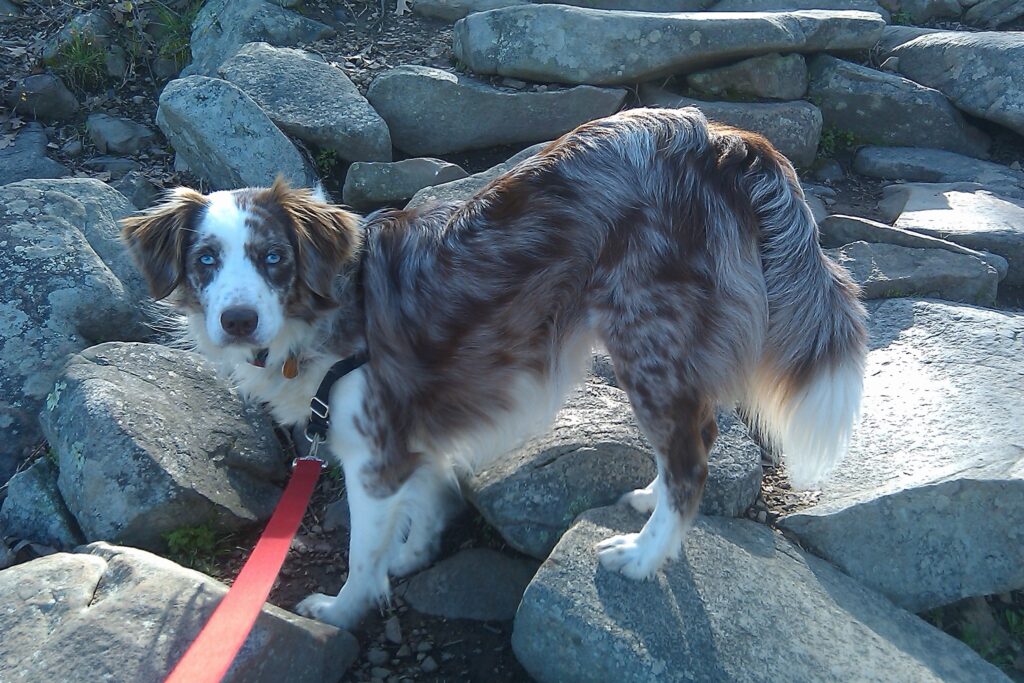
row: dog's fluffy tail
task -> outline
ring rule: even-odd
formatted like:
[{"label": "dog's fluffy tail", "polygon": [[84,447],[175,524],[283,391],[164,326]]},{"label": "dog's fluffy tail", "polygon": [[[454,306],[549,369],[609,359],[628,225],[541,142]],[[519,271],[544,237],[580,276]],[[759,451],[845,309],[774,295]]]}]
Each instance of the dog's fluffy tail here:
[{"label": "dog's fluffy tail", "polygon": [[759,154],[760,159],[744,178],[761,228],[761,259],[767,292],[769,317],[763,355],[751,378],[746,405],[761,431],[782,454],[792,486],[799,489],[815,487],[843,456],[860,406],[866,350],[865,311],[859,300],[859,290],[845,270],[827,258],[819,246],[816,224],[790,164],[770,149]]}]

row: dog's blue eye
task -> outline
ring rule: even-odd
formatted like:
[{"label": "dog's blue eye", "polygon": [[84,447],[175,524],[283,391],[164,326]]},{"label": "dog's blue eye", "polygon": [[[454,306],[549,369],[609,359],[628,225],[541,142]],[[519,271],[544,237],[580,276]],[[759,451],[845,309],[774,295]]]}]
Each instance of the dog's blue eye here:
[{"label": "dog's blue eye", "polygon": [[199,259],[200,263],[205,266],[210,266],[215,265],[216,259],[213,255],[209,254],[203,254]]},{"label": "dog's blue eye", "polygon": [[273,265],[278,264],[281,260],[281,255],[275,252],[269,252],[265,257],[265,262],[269,265]]}]

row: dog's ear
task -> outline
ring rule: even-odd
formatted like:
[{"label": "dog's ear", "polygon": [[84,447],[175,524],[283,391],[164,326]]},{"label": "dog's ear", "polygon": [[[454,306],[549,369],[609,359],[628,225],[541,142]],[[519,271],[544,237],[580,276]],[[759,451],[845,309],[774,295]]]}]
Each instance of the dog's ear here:
[{"label": "dog's ear", "polygon": [[359,247],[361,236],[358,216],[340,207],[327,204],[323,197],[309,190],[292,188],[279,176],[270,190],[271,198],[288,216],[294,230],[298,264],[298,274],[304,285],[314,294],[320,306],[330,306],[334,304],[333,282]]},{"label": "dog's ear", "polygon": [[172,191],[164,202],[142,214],[121,219],[122,238],[139,268],[147,280],[153,297],[158,300],[165,298],[175,290],[184,279],[186,252],[197,216],[207,204],[207,198],[202,194],[189,188],[181,187]]}]

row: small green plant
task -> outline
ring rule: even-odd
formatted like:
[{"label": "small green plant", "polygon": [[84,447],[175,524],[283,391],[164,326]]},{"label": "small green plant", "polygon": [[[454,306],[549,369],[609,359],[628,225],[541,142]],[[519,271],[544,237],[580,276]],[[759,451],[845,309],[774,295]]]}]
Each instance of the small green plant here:
[{"label": "small green plant", "polygon": [[103,86],[106,80],[105,49],[96,42],[91,34],[74,31],[68,40],[59,45],[56,55],[48,62],[54,72],[73,90],[81,93],[95,92]]},{"label": "small green plant", "polygon": [[1024,609],[1007,609],[1003,614],[1007,629],[1012,638],[1024,646]]},{"label": "small green plant", "polygon": [[59,457],[56,451],[51,447],[47,447],[46,454],[45,452],[46,457],[51,463],[55,468],[59,466]]},{"label": "small green plant", "polygon": [[186,526],[164,534],[164,538],[168,549],[168,557],[181,565],[209,573],[216,558],[218,546],[218,540],[212,529],[206,525]]},{"label": "small green plant", "polygon": [[157,17],[154,23],[160,26],[165,34],[157,52],[160,57],[173,60],[175,65],[179,70],[188,64],[190,60],[190,44],[192,27],[198,13],[202,6],[202,0],[195,0],[190,3],[180,12],[176,12],[165,5],[157,3],[155,7]]},{"label": "small green plant", "polygon": [[825,157],[832,157],[836,152],[846,150],[854,147],[857,143],[856,137],[852,132],[834,128],[828,128],[822,132],[819,143],[819,155]]},{"label": "small green plant", "polygon": [[333,150],[324,149],[317,154],[315,162],[318,170],[321,176],[328,176],[332,174],[338,162],[337,153]]},{"label": "small green plant", "polygon": [[914,23],[912,16],[908,11],[900,11],[892,12],[890,18],[890,24],[895,25],[908,26]]}]

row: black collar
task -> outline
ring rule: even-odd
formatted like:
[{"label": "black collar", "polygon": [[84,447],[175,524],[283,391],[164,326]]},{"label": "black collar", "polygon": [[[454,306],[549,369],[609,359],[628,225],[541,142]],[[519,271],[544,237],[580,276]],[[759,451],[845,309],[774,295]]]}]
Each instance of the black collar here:
[{"label": "black collar", "polygon": [[305,436],[311,443],[326,441],[330,419],[330,409],[329,402],[331,390],[336,382],[348,374],[362,366],[369,360],[366,352],[360,352],[335,363],[329,369],[320,384],[316,394],[311,400],[309,421],[305,431]]}]

